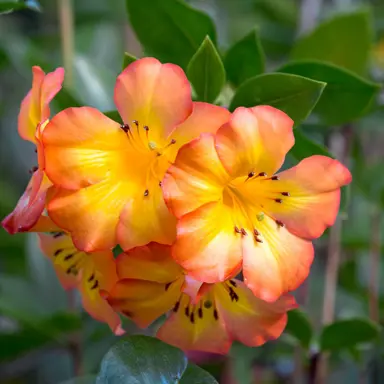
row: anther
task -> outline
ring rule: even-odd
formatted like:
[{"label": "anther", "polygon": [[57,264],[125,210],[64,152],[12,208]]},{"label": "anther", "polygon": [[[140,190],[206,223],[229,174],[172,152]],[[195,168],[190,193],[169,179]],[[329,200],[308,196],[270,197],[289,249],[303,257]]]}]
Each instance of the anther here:
[{"label": "anther", "polygon": [[285,196],[289,197],[290,195],[290,193],[288,192],[281,192],[282,195]]},{"label": "anther", "polygon": [[174,145],[176,142],[175,138],[174,140],[173,138],[170,143],[172,145]]},{"label": "anther", "polygon": [[54,252],[54,256],[58,256],[63,250],[64,249],[58,249]]},{"label": "anther", "polygon": [[165,291],[167,291],[172,283],[171,281],[169,284],[168,282],[165,286]]},{"label": "anther", "polygon": [[214,309],[213,313],[215,320],[218,320],[219,318],[218,313],[216,309]]},{"label": "anther", "polygon": [[189,316],[189,307],[188,305],[185,309],[185,314],[188,318]]},{"label": "anther", "polygon": [[133,317],[133,313],[129,311],[125,310],[126,311],[121,311],[121,313],[127,317],[129,317],[129,318]]},{"label": "anther", "polygon": [[38,168],[39,167],[36,166],[32,167],[29,171],[30,174],[32,174],[38,170]]},{"label": "anther", "polygon": [[173,307],[173,312],[175,312],[175,314],[178,310],[180,305],[180,303],[178,300],[175,304],[174,309]]},{"label": "anther", "polygon": [[193,311],[190,315],[190,320],[193,325],[194,323],[194,315]]},{"label": "anther", "polygon": [[162,182],[160,180],[159,185],[159,187],[162,187]]},{"label": "anther", "polygon": [[285,225],[282,221],[278,220],[276,220],[276,224],[280,227],[284,227]]},{"label": "anther", "polygon": [[236,287],[237,285],[235,281],[233,280],[229,280],[229,282],[232,286]]},{"label": "anther", "polygon": [[263,243],[263,240],[258,237],[255,237],[256,242],[261,243]]},{"label": "anther", "polygon": [[265,172],[261,172],[257,175],[260,177],[264,177],[267,176],[267,173]]},{"label": "anther", "polygon": [[75,254],[70,254],[64,257],[65,262],[66,261],[70,260],[74,255]]},{"label": "anther", "polygon": [[147,188],[144,192],[144,196],[147,197],[149,195],[149,191]]},{"label": "anther", "polygon": [[133,120],[132,123],[134,124],[138,127],[139,126],[139,122],[137,120]]},{"label": "anther", "polygon": [[199,318],[203,318],[203,312],[202,308],[199,308],[198,310],[198,314]]},{"label": "anther", "polygon": [[236,233],[241,233],[241,230],[236,226],[235,225],[234,230]]},{"label": "anther", "polygon": [[275,181],[280,179],[279,178],[278,176],[274,176],[270,179]]},{"label": "anther", "polygon": [[53,233],[53,238],[57,238],[62,236],[65,234],[62,232],[55,232],[57,233]]},{"label": "anther", "polygon": [[92,290],[96,289],[99,285],[98,280],[95,280],[95,281],[91,288]]},{"label": "anther", "polygon": [[248,173],[248,179],[254,177],[255,175],[255,173],[256,172],[252,171]]},{"label": "anther", "polygon": [[280,204],[284,201],[283,200],[278,198],[279,199],[275,199],[275,202]]},{"label": "anther", "polygon": [[121,124],[120,127],[126,134],[130,129],[129,125],[127,124]]},{"label": "anther", "polygon": [[260,232],[256,229],[254,229],[253,232],[254,236],[259,236],[260,234]]},{"label": "anther", "polygon": [[147,126],[142,127],[145,129],[143,130],[149,131],[149,127]]},{"label": "anther", "polygon": [[245,236],[247,235],[247,233],[244,228],[240,228],[242,229],[240,230],[242,235]]},{"label": "anther", "polygon": [[89,278],[88,277],[88,282],[90,282],[95,278],[95,274],[93,272]]}]

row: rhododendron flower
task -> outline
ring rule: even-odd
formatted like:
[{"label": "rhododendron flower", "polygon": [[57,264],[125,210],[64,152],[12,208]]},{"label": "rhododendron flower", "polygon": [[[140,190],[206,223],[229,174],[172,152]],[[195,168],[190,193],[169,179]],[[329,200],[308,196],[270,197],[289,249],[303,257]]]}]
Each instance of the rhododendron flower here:
[{"label": "rhododendron flower", "polygon": [[351,173],[336,160],[322,156],[313,156],[305,159],[291,169],[275,174],[284,162],[285,155],[294,144],[294,137],[292,131],[293,121],[284,113],[267,105],[250,108],[237,108],[229,121],[218,130],[216,135],[206,134],[181,148],[174,163],[165,174],[162,186],[166,203],[177,219],[177,239],[173,247],[173,257],[193,278],[210,283],[226,280],[243,268],[244,281],[256,296],[271,303],[282,294],[297,288],[308,275],[313,256],[313,247],[310,239],[319,237],[327,227],[334,223],[339,207],[340,187],[351,182]]},{"label": "rhododendron flower", "polygon": [[141,327],[146,327],[161,315],[169,311],[170,315],[157,332],[157,337],[184,350],[196,350],[219,353],[227,353],[233,340],[237,340],[248,346],[258,346],[269,340],[278,338],[285,327],[287,319],[286,311],[297,307],[294,298],[289,295],[284,295],[277,301],[271,304],[256,298],[243,282],[235,279],[215,284],[207,284],[197,283],[198,292],[193,299],[185,293],[191,284],[195,290],[196,285],[194,281],[184,274],[182,269],[171,257],[170,246],[151,243],[147,246],[139,247],[117,257],[118,282],[109,293],[108,300],[112,307],[130,318]]},{"label": "rhododendron flower", "polygon": [[38,166],[31,169],[32,176],[25,191],[19,200],[13,212],[6,217],[2,222],[2,226],[11,234],[28,231],[48,231],[52,230],[56,227],[47,216],[42,216],[45,205],[46,192],[51,184],[44,173],[44,161],[40,142],[41,134],[48,121],[50,114],[49,103],[60,90],[64,79],[64,68],[59,68],[46,75],[40,67],[35,66],[32,68],[33,76],[32,88],[22,102],[18,119],[18,130],[20,135],[23,139],[28,140],[35,144],[38,155]]},{"label": "rhododendron flower", "polygon": [[150,241],[169,244],[175,239],[175,220],[165,206],[160,186],[165,172],[169,165],[173,161],[180,146],[196,137],[202,132],[214,132],[229,118],[229,112],[223,108],[203,103],[192,103],[190,85],[181,68],[172,64],[162,64],[154,58],[144,58],[131,64],[118,76],[115,88],[115,104],[125,124],[120,125],[93,108],[72,108],[62,111],[49,122],[43,133],[43,143],[46,162],[46,173],[55,186],[49,194],[48,213],[54,222],[71,234],[74,242],[79,249],[91,251],[113,248],[119,242],[124,249],[146,244]]},{"label": "rhododendron flower", "polygon": [[64,289],[68,289],[77,288],[81,294],[84,309],[94,318],[99,321],[107,323],[115,334],[120,335],[124,332],[121,327],[121,323],[120,318],[104,298],[100,294],[101,290],[110,290],[117,282],[116,264],[112,252],[109,251],[90,254],[85,253],[76,249],[70,237],[63,232],[53,232],[49,234],[38,234],[42,251],[52,262],[58,277]]}]

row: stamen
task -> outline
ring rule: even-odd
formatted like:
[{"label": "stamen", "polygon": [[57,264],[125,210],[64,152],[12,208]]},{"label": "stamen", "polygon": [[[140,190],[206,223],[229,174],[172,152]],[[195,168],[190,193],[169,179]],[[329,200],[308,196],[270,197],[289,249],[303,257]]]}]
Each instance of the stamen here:
[{"label": "stamen", "polygon": [[236,226],[235,225],[234,230],[236,233],[241,233],[241,230]]},{"label": "stamen", "polygon": [[167,291],[172,283],[171,281],[169,284],[168,282],[165,286],[165,291]]},{"label": "stamen", "polygon": [[201,307],[198,309],[198,315],[200,319],[203,318],[203,311]]},{"label": "stamen", "polygon": [[283,200],[278,198],[279,199],[275,199],[275,202],[281,204],[282,204]]},{"label": "stamen", "polygon": [[240,230],[242,235],[245,236],[247,235],[247,233],[244,228],[240,228],[242,229]]},{"label": "stamen", "polygon": [[36,166],[32,167],[29,171],[30,175],[31,174],[35,173],[38,169],[38,168],[39,167]]},{"label": "stamen", "polygon": [[64,232],[53,232],[52,235],[53,233],[53,238],[56,238],[60,237],[64,235]]},{"label": "stamen", "polygon": [[91,290],[92,290],[96,289],[99,285],[98,280],[95,280],[94,284],[92,285]]},{"label": "stamen", "polygon": [[276,224],[280,227],[284,227],[285,225],[282,221],[278,220],[276,220]]},{"label": "stamen", "polygon": [[239,301],[239,297],[233,289],[234,288],[229,287],[229,295],[231,299],[231,301],[237,301],[235,302]]},{"label": "stamen", "polygon": [[130,131],[130,126],[127,124],[121,124],[120,127],[125,133],[128,133],[129,129]]},{"label": "stamen", "polygon": [[133,313],[129,311],[125,310],[126,311],[121,311],[122,314],[130,318],[133,317]]},{"label": "stamen", "polygon": [[89,278],[88,277],[88,282],[90,282],[95,278],[95,274],[93,272]]},{"label": "stamen", "polygon": [[173,307],[173,312],[175,312],[175,314],[178,310],[180,305],[180,303],[178,300],[175,304],[174,309]]},{"label": "stamen", "polygon": [[149,191],[147,188],[144,192],[144,196],[147,197],[149,195]]},{"label": "stamen", "polygon": [[219,318],[218,313],[216,309],[214,309],[213,313],[215,320],[218,320]]},{"label": "stamen", "polygon": [[248,173],[247,178],[245,181],[247,181],[251,178],[255,176],[255,172],[253,171],[252,171]]},{"label": "stamen", "polygon": [[263,240],[258,237],[255,237],[256,242],[261,243],[263,243]]},{"label": "stamen", "polygon": [[254,236],[259,236],[260,234],[260,232],[256,229],[254,229],[253,232]]},{"label": "stamen", "polygon": [[204,306],[206,309],[210,309],[212,306],[212,302],[209,300],[208,300],[204,302]]},{"label": "stamen", "polygon": [[232,286],[237,287],[237,285],[235,281],[233,280],[229,280],[229,282]]},{"label": "stamen", "polygon": [[62,251],[63,253],[63,249],[58,249],[54,252],[54,256],[58,256]]},{"label": "stamen", "polygon": [[193,311],[190,315],[190,320],[193,325],[195,321],[194,317],[194,315]]},{"label": "stamen", "polygon": [[160,180],[159,185],[159,187],[162,187],[162,182]]},{"label": "stamen", "polygon": [[290,193],[288,192],[281,192],[282,195],[285,196],[289,197],[290,195]]},{"label": "stamen", "polygon": [[188,318],[190,313],[189,312],[189,307],[188,305],[185,309],[185,314]]},{"label": "stamen", "polygon": [[67,261],[71,259],[75,254],[73,253],[74,254],[70,254],[64,257],[64,260]]},{"label": "stamen", "polygon": [[274,176],[270,179],[275,181],[280,179],[279,178],[278,176]]},{"label": "stamen", "polygon": [[139,123],[137,120],[133,120],[132,123],[136,125],[137,129],[139,125]]},{"label": "stamen", "polygon": [[261,172],[257,175],[260,177],[266,177],[267,175],[267,173],[265,172]]}]

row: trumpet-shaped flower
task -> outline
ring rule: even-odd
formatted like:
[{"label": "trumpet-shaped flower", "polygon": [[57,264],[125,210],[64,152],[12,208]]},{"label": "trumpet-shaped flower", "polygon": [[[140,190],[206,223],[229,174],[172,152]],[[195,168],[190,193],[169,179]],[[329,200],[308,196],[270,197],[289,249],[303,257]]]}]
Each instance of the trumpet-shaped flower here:
[{"label": "trumpet-shaped flower", "polygon": [[81,295],[84,309],[94,318],[99,321],[107,323],[115,334],[119,335],[123,333],[120,318],[101,295],[100,291],[111,289],[117,281],[116,264],[112,252],[98,252],[91,254],[85,253],[76,249],[70,237],[63,232],[53,232],[49,234],[38,234],[42,251],[52,262],[58,277],[64,289],[68,289],[77,288]]},{"label": "trumpet-shaped flower", "polygon": [[93,108],[83,107],[64,110],[53,118],[44,130],[43,143],[46,162],[46,173],[55,186],[49,194],[48,214],[56,224],[70,233],[77,248],[87,251],[93,251],[113,248],[118,242],[125,249],[146,244],[150,241],[169,244],[175,239],[175,220],[165,206],[160,186],[165,172],[181,145],[196,137],[202,132],[214,132],[229,118],[229,112],[223,108],[203,103],[192,103],[190,86],[184,73],[178,66],[171,64],[162,64],[154,58],[144,58],[131,64],[118,76],[115,88],[115,103],[124,123],[120,125]]},{"label": "trumpet-shaped flower", "polygon": [[45,201],[47,189],[51,186],[51,182],[47,178],[44,173],[44,161],[40,143],[41,134],[48,121],[50,114],[49,103],[61,88],[64,78],[64,68],[59,68],[46,75],[39,66],[32,67],[33,77],[32,88],[22,102],[18,119],[18,130],[21,137],[36,144],[36,149],[38,156],[38,166],[31,169],[32,174],[33,173],[25,191],[19,200],[13,212],[8,215],[2,222],[2,226],[11,234],[28,231],[50,231],[55,229],[56,227],[48,217],[42,215],[45,205]]},{"label": "trumpet-shaped flower", "polygon": [[166,203],[177,218],[177,239],[173,247],[173,257],[194,279],[210,283],[225,281],[243,268],[244,281],[258,298],[271,302],[276,300],[281,294],[296,289],[308,275],[313,256],[313,247],[310,239],[319,237],[327,227],[334,223],[339,207],[340,187],[351,182],[351,173],[336,160],[322,156],[313,156],[305,159],[293,168],[274,174],[283,164],[286,154],[295,142],[292,130],[293,122],[286,114],[272,107],[260,106],[248,109],[239,107],[233,114],[229,122],[223,125],[215,134],[203,135],[182,148],[164,178],[162,186]]},{"label": "trumpet-shaped flower", "polygon": [[[287,319],[286,311],[297,307],[294,298],[289,295],[284,295],[274,303],[267,303],[255,297],[242,281],[234,279],[215,284],[204,284],[197,282],[185,275],[180,267],[171,257],[170,246],[151,243],[147,246],[139,247],[117,257],[117,267],[119,280],[107,298],[112,307],[129,317],[139,326],[146,327],[164,313],[170,312],[168,318],[158,331],[157,337],[184,350],[195,350],[219,353],[227,353],[234,339],[250,346],[258,346],[269,340],[278,338],[285,327]],[[192,285],[192,290],[198,293],[191,298],[186,292]]]}]

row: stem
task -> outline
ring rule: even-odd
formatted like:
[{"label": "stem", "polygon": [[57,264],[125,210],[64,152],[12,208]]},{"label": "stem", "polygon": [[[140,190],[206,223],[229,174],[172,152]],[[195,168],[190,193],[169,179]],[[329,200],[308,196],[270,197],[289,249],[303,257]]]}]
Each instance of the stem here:
[{"label": "stem", "polygon": [[[69,338],[68,349],[73,361],[73,369],[74,377],[82,376],[82,349],[80,333],[75,333]],[[68,311],[77,314],[76,297],[76,292],[73,288],[67,291]]]},{"label": "stem", "polygon": [[66,72],[65,77],[65,82],[70,89],[73,85],[73,70],[74,48],[74,28],[73,15],[72,0],[58,0],[58,8],[60,24],[60,28],[62,49],[62,55],[64,67]]},{"label": "stem", "polygon": [[374,206],[371,215],[371,235],[370,254],[370,258],[369,301],[369,312],[371,320],[375,322],[379,322],[379,282],[380,260],[381,238],[381,213],[377,206]]}]

